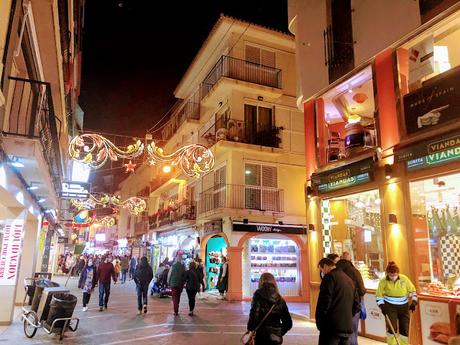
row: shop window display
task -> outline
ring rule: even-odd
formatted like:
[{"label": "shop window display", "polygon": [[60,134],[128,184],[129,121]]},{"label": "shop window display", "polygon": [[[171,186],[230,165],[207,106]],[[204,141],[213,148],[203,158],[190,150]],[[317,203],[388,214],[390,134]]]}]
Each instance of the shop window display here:
[{"label": "shop window display", "polygon": [[380,206],[381,200],[377,190],[369,191],[326,200],[322,200],[323,244],[325,254],[334,253],[341,254],[345,251],[350,253],[352,261],[361,274],[367,289],[376,289],[379,281],[384,275],[384,260],[383,239],[381,223],[381,213]]},{"label": "shop window display", "polygon": [[224,238],[217,236],[210,239],[207,244],[206,251],[206,259],[207,281],[207,288],[212,290],[216,288],[218,280],[220,268],[222,264],[222,257],[227,255],[227,246]]},{"label": "shop window display", "polygon": [[248,249],[250,273],[249,275],[250,285],[250,295],[252,295],[258,287],[260,275],[265,272],[270,272],[275,276],[281,295],[286,296],[299,296],[299,279],[298,251],[296,243],[292,240],[278,239],[264,239],[256,238],[250,240],[248,244]]},{"label": "shop window display", "polygon": [[374,92],[372,74],[372,68],[369,66],[358,73],[346,81],[340,84],[323,95],[317,103],[318,124],[319,157],[320,165],[322,165],[357,156],[376,146],[376,141],[375,120],[374,115],[375,111]]},{"label": "shop window display", "polygon": [[416,270],[421,293],[439,296],[460,297],[460,197],[460,174],[454,174],[410,183],[412,218],[412,224],[415,238]]}]

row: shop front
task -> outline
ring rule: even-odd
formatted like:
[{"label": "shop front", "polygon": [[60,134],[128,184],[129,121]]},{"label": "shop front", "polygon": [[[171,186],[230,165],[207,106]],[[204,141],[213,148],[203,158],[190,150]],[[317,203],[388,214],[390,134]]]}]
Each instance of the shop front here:
[{"label": "shop front", "polygon": [[172,262],[176,254],[180,251],[183,255],[184,263],[188,264],[199,252],[198,233],[194,227],[190,227],[183,229],[178,229],[159,233],[157,237],[160,248],[160,262],[163,262],[166,258],[170,262]]}]

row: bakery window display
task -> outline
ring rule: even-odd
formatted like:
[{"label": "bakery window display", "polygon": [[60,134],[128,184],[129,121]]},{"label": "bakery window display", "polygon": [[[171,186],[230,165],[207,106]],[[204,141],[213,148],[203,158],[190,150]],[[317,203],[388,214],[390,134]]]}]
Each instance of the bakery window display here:
[{"label": "bakery window display", "polygon": [[415,239],[416,271],[421,294],[452,298],[460,298],[460,178],[460,174],[454,174],[414,182],[410,183],[413,232]]},{"label": "bakery window display", "polygon": [[281,294],[287,296],[297,296],[299,293],[299,274],[297,246],[293,241],[289,240],[267,239],[253,239],[249,241],[249,252],[250,290],[251,296],[257,288],[260,276],[263,272],[268,272],[273,274],[278,285]]}]

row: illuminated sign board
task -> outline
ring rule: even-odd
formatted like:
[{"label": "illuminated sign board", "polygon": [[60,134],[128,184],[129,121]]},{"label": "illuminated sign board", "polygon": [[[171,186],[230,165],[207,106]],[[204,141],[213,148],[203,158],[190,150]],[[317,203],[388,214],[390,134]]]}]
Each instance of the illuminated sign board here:
[{"label": "illuminated sign board", "polygon": [[69,199],[85,199],[89,198],[91,184],[87,183],[71,181],[65,181],[62,183],[62,187],[60,195],[62,198]]}]

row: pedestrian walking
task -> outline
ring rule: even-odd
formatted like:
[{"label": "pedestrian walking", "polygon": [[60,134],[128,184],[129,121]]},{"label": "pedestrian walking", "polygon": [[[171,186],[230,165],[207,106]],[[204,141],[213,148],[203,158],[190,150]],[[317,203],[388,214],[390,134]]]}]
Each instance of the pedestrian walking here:
[{"label": "pedestrian walking", "polygon": [[220,299],[225,299],[225,292],[227,291],[228,281],[228,264],[227,259],[224,255],[222,258],[222,264],[219,271],[218,281],[216,285],[216,287],[218,290],[220,294]]},{"label": "pedestrian walking", "polygon": [[376,293],[376,301],[387,321],[387,332],[386,337],[388,345],[394,345],[398,343],[402,345],[407,345],[408,341],[410,318],[410,313],[415,311],[417,304],[417,299],[415,286],[408,277],[400,273],[399,268],[394,261],[390,261],[386,268],[386,276],[380,280]]},{"label": "pedestrian walking", "polygon": [[78,286],[81,289],[83,289],[83,312],[87,312],[88,308],[87,306],[90,300],[91,294],[95,287],[97,283],[97,274],[96,269],[93,262],[93,259],[89,258],[87,263],[80,273],[80,276]]},{"label": "pedestrian walking", "polygon": [[140,262],[137,266],[136,271],[134,276],[134,280],[136,284],[137,291],[138,305],[138,314],[141,314],[143,308],[143,313],[147,313],[147,308],[148,300],[147,302],[148,290],[151,281],[153,277],[153,271],[151,267],[148,263],[147,257],[143,256],[140,261]]},{"label": "pedestrian walking", "polygon": [[175,261],[168,273],[168,284],[171,288],[173,304],[174,314],[177,317],[179,310],[180,299],[184,284],[184,278],[185,268],[182,262],[182,255],[177,253]]},{"label": "pedestrian walking", "polygon": [[197,258],[197,268],[196,268],[200,284],[200,288],[198,291],[199,293],[201,289],[202,292],[205,292],[206,286],[206,269],[201,258]]},{"label": "pedestrian walking", "polygon": [[349,345],[350,336],[353,332],[353,322],[352,318],[359,307],[358,301],[355,298],[355,287],[353,282],[342,270],[336,269],[335,263],[330,258],[324,258],[319,261],[318,267],[323,274],[323,278],[320,287],[315,316],[317,328],[320,332],[318,345]]},{"label": "pedestrian walking", "polygon": [[124,284],[126,281],[127,274],[129,269],[129,259],[126,254],[125,254],[121,260],[121,284]]},{"label": "pedestrian walking", "polygon": [[117,278],[114,267],[112,263],[112,259],[109,254],[104,257],[104,262],[99,264],[97,272],[99,288],[99,311],[103,311],[103,308],[107,309],[110,294],[111,278],[115,283]]},{"label": "pedestrian walking", "polygon": [[[361,307],[362,299],[366,292],[361,274],[355,267],[351,261],[351,257],[348,252],[344,252],[339,260],[336,264],[337,269],[341,270],[354,282],[355,288],[355,298],[358,298]],[[359,322],[361,314],[361,309],[353,315],[353,332],[350,338],[350,345],[358,345],[358,332]]]},{"label": "pedestrian walking", "polygon": [[274,276],[270,273],[264,273],[260,276],[258,288],[253,296],[247,327],[248,331],[255,332],[255,345],[275,345],[282,344],[284,335],[292,328],[292,320],[286,303],[280,294]]},{"label": "pedestrian walking", "polygon": [[132,256],[129,263],[129,276],[131,281],[134,277],[135,272],[137,264],[137,261],[135,257],[133,256]]},{"label": "pedestrian walking", "polygon": [[195,303],[196,295],[200,288],[200,278],[198,274],[196,262],[191,261],[189,265],[189,269],[185,272],[184,276],[184,280],[186,292],[188,297],[189,305],[189,316],[193,316],[194,314]]},{"label": "pedestrian walking", "polygon": [[[113,263],[116,276],[117,276],[117,281],[119,277],[121,272],[121,265],[120,261],[118,257],[115,257],[115,258],[112,263]],[[116,280],[114,283],[116,284]]]}]

